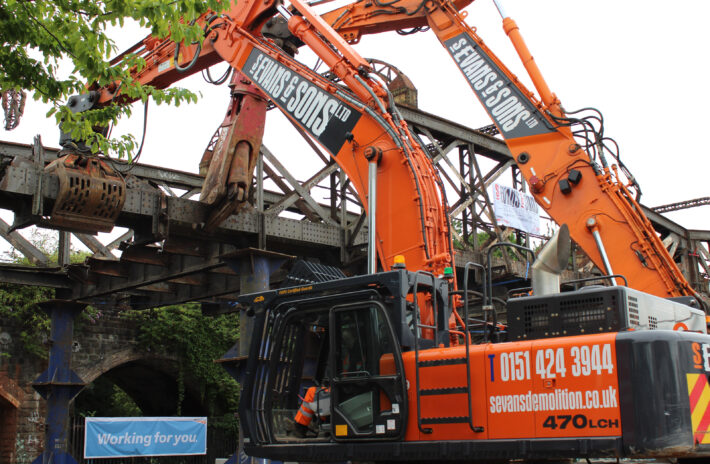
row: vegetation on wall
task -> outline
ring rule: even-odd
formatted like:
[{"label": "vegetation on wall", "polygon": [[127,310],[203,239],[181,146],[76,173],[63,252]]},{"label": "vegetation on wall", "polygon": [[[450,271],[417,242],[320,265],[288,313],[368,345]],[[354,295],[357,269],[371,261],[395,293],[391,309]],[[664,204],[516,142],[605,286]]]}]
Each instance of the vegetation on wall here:
[{"label": "vegetation on wall", "polygon": [[[46,345],[50,330],[49,316],[39,307],[39,303],[53,299],[55,295],[55,289],[41,287],[20,285],[8,283],[0,283],[0,320],[11,326],[19,328],[20,342],[24,352],[45,360],[48,356],[48,349]],[[32,230],[30,239],[33,245],[39,249],[48,259],[48,266],[56,265],[58,261],[58,241],[56,236],[46,231]],[[29,260],[14,249],[4,253],[4,260],[22,266],[31,266]],[[83,262],[90,253],[83,251],[72,250],[70,260],[73,263]],[[96,311],[92,308],[88,308],[81,320],[87,320]],[[10,356],[5,352],[3,356]]]},{"label": "vegetation on wall", "polygon": [[[177,415],[181,415],[181,405],[185,390],[184,379],[188,377],[199,386],[200,399],[207,409],[206,414],[212,416],[226,415],[225,423],[234,424],[233,418],[238,406],[239,396],[239,385],[215,360],[222,357],[238,339],[238,316],[233,314],[214,317],[203,316],[198,304],[193,303],[144,311],[127,311],[122,315],[137,324],[139,345],[149,351],[176,357],[179,363],[178,380],[179,399],[176,408]],[[38,303],[54,298],[54,289],[10,284],[0,284],[0,320],[19,329],[22,350],[29,355],[45,359],[49,356],[47,342],[50,332],[50,321],[46,313],[40,309]],[[132,416],[141,414],[134,402],[130,401],[123,391],[112,383],[98,381],[83,395],[76,412],[82,415]],[[78,318],[76,332],[81,331],[81,325],[100,319],[101,314],[90,307]]]},{"label": "vegetation on wall", "polygon": [[[0,283],[0,321],[4,321],[4,324],[19,328],[20,342],[24,352],[40,358],[48,358],[48,352],[45,343],[49,334],[50,328],[49,316],[37,305],[41,302],[54,298],[54,289],[39,287]],[[1,353],[0,356],[9,356],[9,353]]]},{"label": "vegetation on wall", "polygon": [[74,405],[74,413],[79,416],[86,417],[98,416],[109,417],[130,417],[141,416],[142,412],[130,396],[110,380],[104,377],[99,377],[91,384],[86,387],[76,399]]},{"label": "vegetation on wall", "polygon": [[[142,311],[124,310],[119,316],[137,327],[139,346],[147,351],[176,358],[180,366],[177,376],[179,397],[176,407],[177,415],[181,414],[181,405],[185,389],[185,379],[189,378],[192,385],[198,384],[200,399],[207,409],[206,413],[211,416],[225,415],[225,423],[230,427],[235,425],[234,416],[239,402],[239,385],[215,360],[221,358],[238,340],[238,314],[229,314],[212,317],[202,315],[199,304],[190,303]],[[41,359],[48,359],[50,326],[49,316],[40,308],[39,303],[55,298],[55,289],[32,286],[0,283],[0,326],[11,326],[19,331],[22,352]],[[134,416],[141,415],[140,410],[124,391],[110,381],[100,378],[83,392],[75,413],[82,415]],[[31,242],[46,255],[51,263],[57,263],[56,255],[57,243],[56,237],[52,233],[39,231],[32,234]],[[85,325],[99,323],[105,315],[94,307],[89,306],[76,318],[75,333],[79,333]],[[15,264],[29,266],[29,261],[12,250],[5,258]],[[74,250],[71,254],[71,262],[76,263],[84,261],[89,253]]]},{"label": "vegetation on wall", "polygon": [[[492,232],[482,231],[477,231],[477,239],[480,249],[485,251],[494,241],[497,237]],[[515,252],[513,247],[496,247],[491,255],[495,258],[503,258],[503,250],[504,248],[510,260],[517,261],[521,260],[521,255]],[[465,249],[468,247],[475,247],[472,233],[468,238],[467,244],[458,238],[453,238],[453,244],[455,249]],[[462,237],[463,226],[460,220],[452,220],[452,228]],[[505,242],[520,245],[525,245],[517,238],[516,234],[509,234]],[[525,257],[530,258],[526,254]]]},{"label": "vegetation on wall", "polygon": [[[185,383],[188,378],[193,386],[197,386],[199,399],[205,409],[204,414],[210,417],[210,426],[237,433],[236,413],[239,399],[239,386],[215,360],[220,358],[236,341],[238,334],[238,319],[236,315],[225,315],[214,317],[203,316],[198,304],[193,303],[143,311],[125,310],[120,316],[138,327],[139,347],[151,353],[177,359],[178,369],[176,376],[178,394],[175,415],[183,415],[182,406],[185,396]],[[100,416],[123,417],[144,415],[139,407],[127,393],[106,377],[99,377],[77,397],[74,407],[75,414],[82,416]]]},{"label": "vegetation on wall", "polygon": [[[189,303],[183,305],[171,306],[145,311],[130,311],[125,314],[140,326],[138,338],[140,344],[148,350],[177,356],[180,362],[178,380],[179,396],[184,397],[184,380],[187,376],[199,382],[201,388],[200,395],[209,415],[214,415],[237,411],[239,396],[239,385],[215,360],[220,358],[236,343],[238,336],[238,317],[235,313],[211,317],[203,316],[197,303]],[[178,402],[178,414],[180,414],[181,397]]]}]

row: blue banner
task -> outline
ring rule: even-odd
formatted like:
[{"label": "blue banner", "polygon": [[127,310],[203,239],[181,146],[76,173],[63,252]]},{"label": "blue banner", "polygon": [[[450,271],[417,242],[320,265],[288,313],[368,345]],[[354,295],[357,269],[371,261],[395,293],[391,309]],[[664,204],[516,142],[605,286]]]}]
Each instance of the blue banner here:
[{"label": "blue banner", "polygon": [[161,456],[202,455],[206,454],[206,439],[207,417],[133,417],[111,418],[87,417],[85,423],[85,437],[84,458],[105,458],[143,456]]}]

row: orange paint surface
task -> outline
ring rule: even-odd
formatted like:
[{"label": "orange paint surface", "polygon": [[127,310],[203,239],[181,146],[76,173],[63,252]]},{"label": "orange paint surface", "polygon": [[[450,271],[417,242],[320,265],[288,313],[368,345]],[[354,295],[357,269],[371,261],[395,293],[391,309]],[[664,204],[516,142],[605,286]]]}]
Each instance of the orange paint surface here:
[{"label": "orange paint surface", "polygon": [[[406,440],[444,440],[611,436],[621,436],[621,426],[615,344],[615,334],[603,334],[521,342],[470,346],[471,402],[474,426],[483,428],[483,432],[476,432],[466,423],[424,425],[432,429],[432,433],[420,433],[417,424],[416,378],[414,368],[414,352],[408,352],[403,355],[406,374],[409,382],[409,415]],[[420,395],[421,418],[463,417],[469,414],[468,398],[466,392],[452,394]],[[447,364],[438,366],[420,367],[420,389],[466,387],[466,364]],[[465,346],[446,349],[433,349],[420,352],[420,362],[465,357]]]}]

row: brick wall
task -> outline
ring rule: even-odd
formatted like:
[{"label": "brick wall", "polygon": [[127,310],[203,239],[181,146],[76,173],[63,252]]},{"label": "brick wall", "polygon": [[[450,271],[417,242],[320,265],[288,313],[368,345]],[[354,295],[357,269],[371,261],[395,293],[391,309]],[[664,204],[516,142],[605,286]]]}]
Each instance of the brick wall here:
[{"label": "brick wall", "polygon": [[32,381],[46,368],[46,362],[26,354],[14,340],[19,340],[19,329],[3,325],[0,329],[2,344],[0,344],[0,463],[29,464],[41,453],[46,412],[44,402],[31,386]]},{"label": "brick wall", "polygon": [[0,462],[5,463],[11,463],[15,461],[15,441],[17,421],[17,408],[3,398],[0,398]]},{"label": "brick wall", "polygon": [[[0,320],[0,464],[29,464],[41,454],[44,448],[44,441],[46,410],[46,403],[32,387],[32,383],[47,367],[47,362],[23,351],[20,341],[20,328],[11,326],[8,321]],[[75,332],[72,359],[72,368],[85,382],[90,382],[110,369],[126,362],[151,356],[136,348],[135,335],[136,328],[129,322],[115,314],[104,314],[93,322],[82,320]]]},{"label": "brick wall", "polygon": [[12,463],[16,461],[15,448],[15,440],[17,431],[18,411],[24,394],[14,381],[9,378],[7,371],[2,369],[6,363],[2,363],[2,358],[0,358],[0,463]]},{"label": "brick wall", "polygon": [[44,446],[44,439],[46,410],[45,401],[30,387],[25,396],[26,398],[18,412],[15,443],[16,464],[29,464],[42,453]]}]

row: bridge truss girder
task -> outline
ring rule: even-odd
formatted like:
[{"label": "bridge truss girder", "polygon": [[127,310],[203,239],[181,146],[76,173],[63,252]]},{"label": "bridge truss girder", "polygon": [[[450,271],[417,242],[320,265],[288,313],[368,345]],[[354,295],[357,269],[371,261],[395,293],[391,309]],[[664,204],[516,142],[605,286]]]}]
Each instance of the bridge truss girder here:
[{"label": "bridge truss girder", "polygon": [[[88,234],[59,232],[59,261],[53,265],[37,247],[10,229],[10,225],[0,219],[0,235],[38,267],[0,266],[0,281],[57,287],[70,300],[94,304],[123,305],[139,309],[198,300],[213,308],[224,308],[240,292],[238,274],[227,265],[232,254],[246,248],[263,249],[317,260],[355,272],[363,272],[366,242],[366,223],[361,203],[345,175],[305,134],[301,134],[323,162],[306,181],[300,181],[278,160],[283,159],[264,146],[260,154],[249,206],[208,233],[201,229],[209,214],[208,207],[197,200],[203,180],[199,175],[136,164],[126,176],[127,188],[126,200],[116,225],[128,230],[107,244]],[[482,262],[486,246],[515,234],[519,243],[529,243],[529,235],[498,226],[486,188],[506,174],[515,188],[526,188],[504,141],[430,114],[406,107],[400,107],[405,119],[426,145],[447,189],[450,219],[456,224],[457,263]],[[15,222],[45,224],[60,186],[55,175],[42,172],[45,164],[57,157],[57,150],[35,146],[0,143],[0,208],[14,211]],[[707,293],[709,231],[688,231],[646,207],[645,211],[680,262],[688,280]],[[69,241],[78,239],[94,254],[82,264],[69,264]],[[481,242],[477,236],[480,231],[488,232],[490,238]],[[501,267],[505,272],[516,273],[510,262]],[[284,276],[277,272],[271,278],[275,282]]]}]

